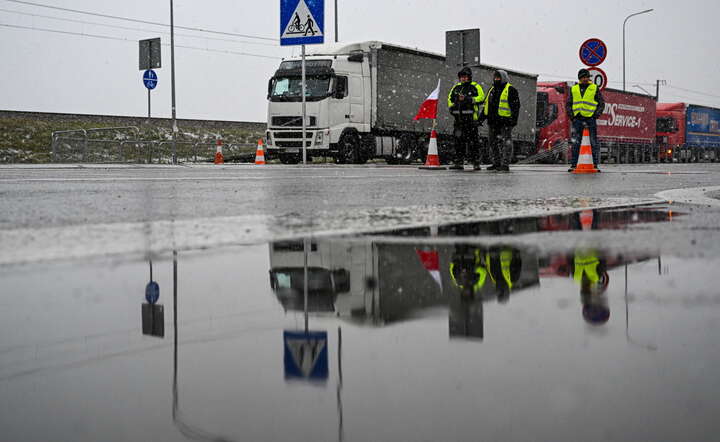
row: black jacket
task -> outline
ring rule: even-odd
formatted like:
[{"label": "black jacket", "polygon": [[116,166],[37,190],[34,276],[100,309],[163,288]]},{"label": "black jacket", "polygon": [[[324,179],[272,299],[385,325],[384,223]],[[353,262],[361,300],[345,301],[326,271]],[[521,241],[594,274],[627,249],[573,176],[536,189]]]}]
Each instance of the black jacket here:
[{"label": "black jacket", "polygon": [[[595,100],[599,103],[592,117],[584,117],[580,115],[576,116],[573,116],[573,110],[572,112],[573,102],[572,91],[568,92],[568,97],[566,103],[566,111],[571,120],[575,118],[583,119],[587,119],[591,118],[596,119],[601,116],[604,110],[605,104],[604,99],[600,90],[598,89],[595,96]],[[580,89],[581,95],[584,94],[589,84],[580,84]]]},{"label": "black jacket", "polygon": [[505,82],[498,87],[493,86],[485,100],[489,100],[488,106],[488,114],[486,117],[483,112],[482,120],[487,119],[489,125],[495,127],[501,127],[508,126],[513,127],[517,125],[520,108],[520,103],[518,91],[514,86],[510,85],[508,93],[508,103],[511,110],[511,117],[503,117],[498,115],[498,108],[501,94],[505,87]]}]

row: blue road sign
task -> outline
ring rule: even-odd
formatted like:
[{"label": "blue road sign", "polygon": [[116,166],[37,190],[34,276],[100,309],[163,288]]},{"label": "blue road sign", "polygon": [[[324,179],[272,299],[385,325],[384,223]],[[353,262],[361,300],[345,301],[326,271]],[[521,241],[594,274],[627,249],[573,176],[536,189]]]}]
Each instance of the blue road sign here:
[{"label": "blue road sign", "polygon": [[144,72],[143,77],[143,82],[146,88],[151,90],[155,88],[157,86],[158,80],[157,74],[156,74],[154,70],[149,69]]},{"label": "blue road sign", "polygon": [[284,350],[284,358],[285,378],[293,378],[313,380],[326,380],[328,377],[328,363],[327,332],[323,331],[311,331],[307,332],[299,331],[290,331],[286,330],[283,332]]},{"label": "blue road sign", "polygon": [[159,285],[156,281],[151,281],[146,285],[145,296],[147,302],[152,305],[158,302],[159,296]]},{"label": "blue road sign", "polygon": [[281,46],[311,44],[322,44],[324,41],[324,0],[280,0],[280,38]]},{"label": "blue road sign", "polygon": [[579,57],[584,64],[592,67],[600,65],[605,59],[607,55],[607,48],[604,42],[596,38],[591,38],[581,44],[579,52]]}]

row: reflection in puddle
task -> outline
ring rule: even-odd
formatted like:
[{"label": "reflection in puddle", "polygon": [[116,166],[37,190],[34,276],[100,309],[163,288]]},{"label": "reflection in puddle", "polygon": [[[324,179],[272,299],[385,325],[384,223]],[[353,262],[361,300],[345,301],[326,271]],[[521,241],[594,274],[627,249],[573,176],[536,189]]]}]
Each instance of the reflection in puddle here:
[{"label": "reflection in puddle", "polygon": [[[153,258],[151,275],[148,261],[133,261],[59,264],[0,274],[4,287],[19,296],[5,296],[0,316],[0,423],[8,440],[532,440],[614,440],[701,440],[714,433],[720,388],[715,372],[720,359],[716,329],[720,322],[720,297],[711,275],[720,263],[715,258],[683,259],[646,251],[629,254],[588,242],[572,249],[549,251],[506,234],[564,230],[613,229],[671,220],[675,215],[664,209],[643,208],[524,219],[430,227],[363,237],[313,238],[207,252],[184,252]],[[152,314],[162,307],[164,321]]]}]

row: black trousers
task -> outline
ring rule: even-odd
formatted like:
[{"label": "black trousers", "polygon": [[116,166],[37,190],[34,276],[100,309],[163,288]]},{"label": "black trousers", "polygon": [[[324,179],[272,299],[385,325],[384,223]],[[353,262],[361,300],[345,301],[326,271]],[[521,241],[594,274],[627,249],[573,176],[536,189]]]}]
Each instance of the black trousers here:
[{"label": "black trousers", "polygon": [[489,125],[488,141],[491,160],[494,166],[505,166],[509,165],[513,157],[513,145],[511,133],[513,127],[509,126],[495,126]]},{"label": "black trousers", "polygon": [[472,123],[469,124],[455,125],[454,129],[455,143],[455,164],[463,165],[466,159],[469,163],[476,164],[479,162],[479,157],[480,141],[478,133],[478,129],[476,125]]}]

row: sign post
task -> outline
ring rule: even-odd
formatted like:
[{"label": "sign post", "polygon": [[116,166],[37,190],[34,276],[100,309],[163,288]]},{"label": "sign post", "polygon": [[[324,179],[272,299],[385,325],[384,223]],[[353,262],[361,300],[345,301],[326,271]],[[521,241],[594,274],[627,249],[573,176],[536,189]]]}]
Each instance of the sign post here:
[{"label": "sign post", "polygon": [[149,69],[144,72],[143,77],[143,82],[148,92],[148,123],[150,122],[151,114],[151,90],[157,86],[158,80],[157,75],[153,69]]},{"label": "sign post", "polygon": [[602,90],[607,86],[608,80],[606,73],[601,69],[597,67],[604,61],[607,55],[607,47],[603,41],[597,38],[589,38],[580,45],[579,54],[580,61],[590,68],[589,69],[591,81],[598,86],[598,90]]},{"label": "sign post", "polygon": [[607,47],[602,40],[595,38],[590,38],[581,44],[579,51],[580,60],[586,65],[592,67],[600,65],[605,59],[607,55]]},{"label": "sign post", "polygon": [[324,0],[280,0],[280,40],[281,46],[301,45],[301,72],[302,128],[302,148],[303,164],[307,165],[307,157],[306,124],[307,120],[306,109],[306,81],[305,58],[305,44],[324,44]]},{"label": "sign post", "polygon": [[150,91],[156,87],[157,83],[157,76],[153,69],[161,68],[161,39],[159,38],[139,40],[139,69],[145,71],[143,77],[143,82],[148,91],[148,123],[150,122],[151,114],[151,110]]}]

